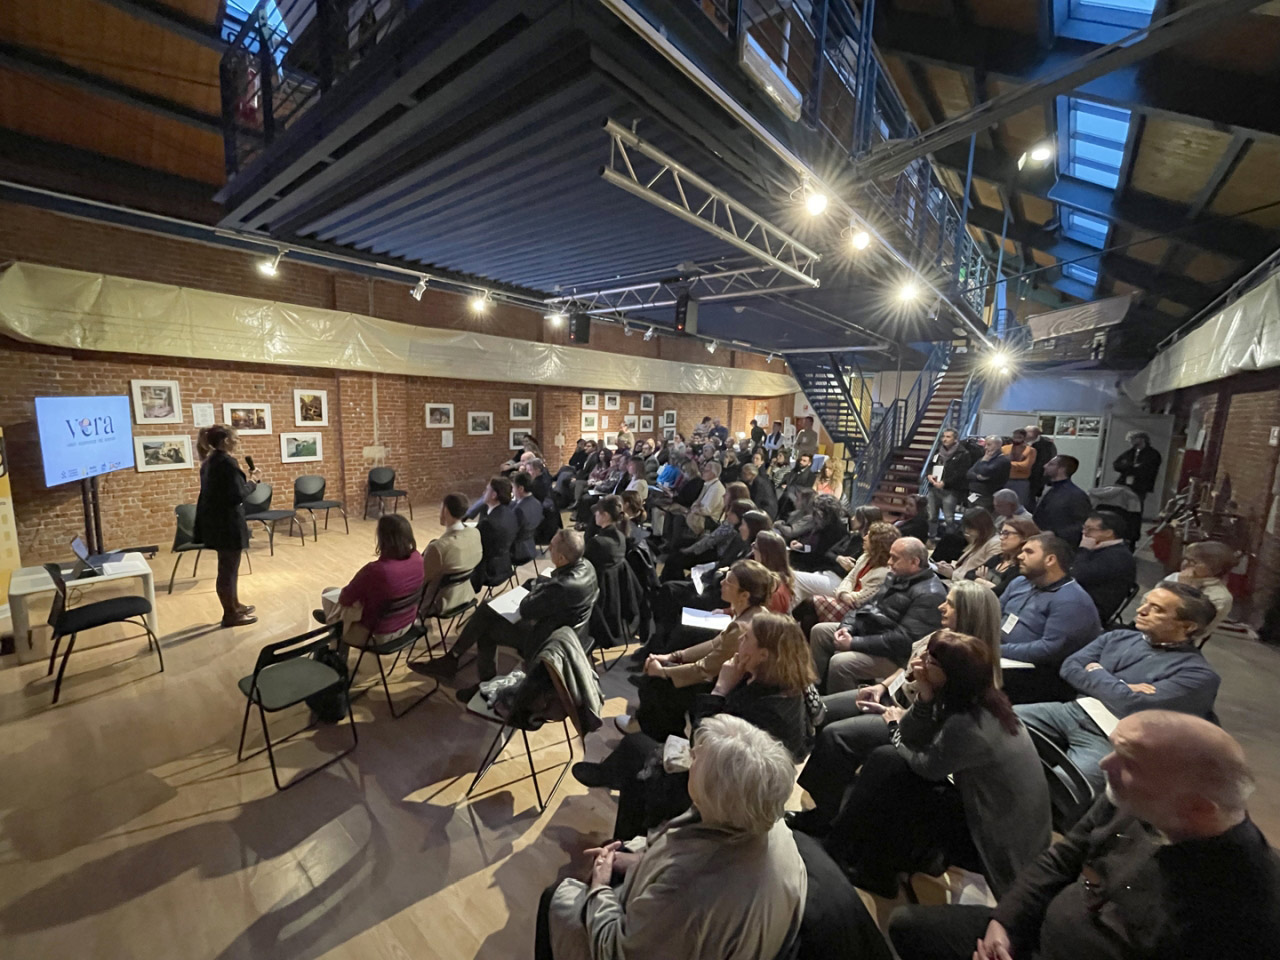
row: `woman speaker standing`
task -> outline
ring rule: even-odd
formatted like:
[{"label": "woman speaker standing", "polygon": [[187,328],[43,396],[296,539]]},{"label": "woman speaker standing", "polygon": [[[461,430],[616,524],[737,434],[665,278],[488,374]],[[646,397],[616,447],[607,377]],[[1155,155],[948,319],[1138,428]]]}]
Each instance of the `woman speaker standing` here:
[{"label": "woman speaker standing", "polygon": [[[208,429],[205,439],[211,451],[201,464],[201,488],[197,505],[195,528],[196,541],[217,552],[218,561],[216,591],[223,608],[222,627],[229,627],[252,624],[258,619],[253,615],[254,607],[240,604],[238,597],[238,573],[242,551],[247,548],[249,535],[242,501],[256,486],[244,473],[234,455],[238,445],[238,434],[227,425],[217,425]],[[251,469],[251,476],[257,477],[257,471]]]}]

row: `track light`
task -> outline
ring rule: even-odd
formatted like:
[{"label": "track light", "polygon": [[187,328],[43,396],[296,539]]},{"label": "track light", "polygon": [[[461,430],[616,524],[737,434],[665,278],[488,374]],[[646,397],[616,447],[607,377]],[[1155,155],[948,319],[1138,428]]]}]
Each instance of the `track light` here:
[{"label": "track light", "polygon": [[1021,171],[1029,162],[1034,166],[1043,166],[1051,159],[1054,153],[1053,143],[1049,142],[1044,142],[1034,146],[1029,152],[1022,153],[1017,162],[1017,168]]},{"label": "track light", "polygon": [[851,245],[855,251],[860,251],[867,249],[871,242],[870,234],[864,230],[855,230],[851,237]]},{"label": "track light", "polygon": [[774,358],[774,354],[771,353],[766,356],[766,364],[771,364]]},{"label": "track light", "polygon": [[655,335],[655,328],[651,325],[644,334],[643,339],[646,342],[650,341]]},{"label": "track light", "polygon": [[490,301],[490,295],[486,292],[482,294],[478,293],[471,298],[469,302],[470,308],[475,314],[483,314],[487,311]]},{"label": "track light", "polygon": [[1006,374],[1010,372],[1011,360],[1009,353],[1002,349],[997,349],[990,352],[986,358],[987,367],[990,371],[997,374]]},{"label": "track light", "polygon": [[418,282],[409,293],[415,300],[420,302],[428,287],[428,279],[424,276],[419,278]]},{"label": "track light", "polygon": [[717,341],[711,340],[706,342],[705,346],[708,353],[713,354],[715,353],[717,345]]},{"label": "track light", "polygon": [[258,271],[263,275],[269,277],[274,277],[277,275],[280,262],[286,252],[280,248],[272,258],[268,258],[258,261],[257,266]]},{"label": "track light", "polygon": [[559,327],[566,321],[566,314],[558,310],[547,314],[545,318],[550,322],[552,326]]},{"label": "track light", "polygon": [[791,193],[790,200],[803,202],[807,211],[810,216],[818,216],[825,212],[828,206],[829,200],[827,196],[813,187],[807,175],[799,187]]},{"label": "track light", "polygon": [[919,289],[913,281],[906,281],[900,289],[898,296],[900,301],[904,303],[909,303],[915,301],[919,295]]},{"label": "track light", "polygon": [[633,329],[624,321],[622,325],[623,327],[625,337],[631,337],[633,334]]}]

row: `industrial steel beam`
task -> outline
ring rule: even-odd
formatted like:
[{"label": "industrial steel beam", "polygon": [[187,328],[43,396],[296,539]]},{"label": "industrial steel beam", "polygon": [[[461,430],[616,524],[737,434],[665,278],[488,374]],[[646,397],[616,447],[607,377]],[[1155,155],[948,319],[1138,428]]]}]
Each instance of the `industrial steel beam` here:
[{"label": "industrial steel beam", "polygon": [[[603,179],[717,237],[732,246],[783,272],[800,283],[815,288],[821,283],[813,271],[821,256],[784,231],[610,118],[603,127],[613,142],[609,165],[600,171]],[[648,161],[643,178],[635,169],[641,158]],[[649,170],[652,165],[657,165],[656,173]]]},{"label": "industrial steel beam", "polygon": [[1120,41],[1099,47],[1077,60],[1050,71],[1042,77],[978,105],[963,115],[937,125],[919,136],[888,143],[854,164],[856,177],[865,183],[900,173],[913,161],[943,146],[959,142],[1009,117],[1042,103],[1048,98],[1073,91],[1090,81],[1128,66],[1158,51],[1193,38],[1227,17],[1246,12],[1257,5],[1257,0],[1201,0],[1196,4],[1180,9],[1142,28]]},{"label": "industrial steel beam", "polygon": [[152,24],[221,54],[226,46],[216,25],[200,20],[157,0],[101,0],[135,18]]},{"label": "industrial steel beam", "polygon": [[811,289],[811,284],[779,283],[783,276],[782,270],[770,266],[761,266],[678,277],[645,283],[581,292],[550,298],[546,301],[549,306],[559,306],[593,315],[623,314],[630,311],[674,306],[681,295],[686,294],[700,302],[734,301],[760,296]]},{"label": "industrial steel beam", "polygon": [[43,52],[0,41],[0,65],[82,90],[98,96],[124,103],[213,134],[221,136],[223,129],[221,118],[155,94],[141,90],[62,61]]}]

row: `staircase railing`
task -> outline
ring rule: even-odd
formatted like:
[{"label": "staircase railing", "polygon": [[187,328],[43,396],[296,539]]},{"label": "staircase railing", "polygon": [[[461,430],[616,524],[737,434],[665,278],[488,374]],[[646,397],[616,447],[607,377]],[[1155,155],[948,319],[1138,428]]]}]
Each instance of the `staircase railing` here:
[{"label": "staircase railing", "polygon": [[902,423],[899,434],[904,441],[913,435],[923,417],[941,375],[946,369],[950,360],[952,349],[952,341],[940,341],[935,343],[927,361],[904,401],[902,409]]}]

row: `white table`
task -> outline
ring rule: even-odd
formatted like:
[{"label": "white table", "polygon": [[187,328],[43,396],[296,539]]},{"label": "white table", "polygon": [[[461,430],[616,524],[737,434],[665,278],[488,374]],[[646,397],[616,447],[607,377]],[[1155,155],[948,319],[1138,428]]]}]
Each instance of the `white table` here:
[{"label": "white table", "polygon": [[[9,606],[15,641],[15,651],[18,663],[23,664],[47,659],[50,653],[49,634],[40,630],[38,636],[32,633],[28,606],[32,597],[55,592],[53,580],[43,566],[22,567],[13,573],[9,588]],[[119,561],[107,564],[103,574],[83,579],[67,579],[68,590],[83,590],[96,584],[137,578],[142,580],[143,594],[151,605],[151,611],[145,618],[155,637],[160,637],[156,608],[153,571],[141,553],[127,553]],[[63,577],[70,578],[73,566],[61,565]]]}]

